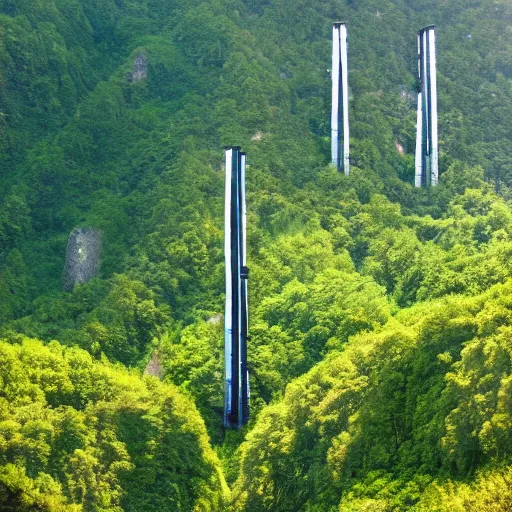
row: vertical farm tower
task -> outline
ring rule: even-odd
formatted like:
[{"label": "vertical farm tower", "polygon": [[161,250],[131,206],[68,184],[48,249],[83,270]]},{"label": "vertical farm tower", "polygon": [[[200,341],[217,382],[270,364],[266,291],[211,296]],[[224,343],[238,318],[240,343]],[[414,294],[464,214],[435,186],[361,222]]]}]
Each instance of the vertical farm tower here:
[{"label": "vertical farm tower", "polygon": [[341,22],[335,22],[333,27],[332,70],[332,101],[331,124],[331,159],[332,163],[339,171],[343,171],[345,175],[349,175],[349,132],[348,99],[348,74],[347,31],[346,24]]},{"label": "vertical farm tower", "polygon": [[225,192],[225,255],[226,277],[225,334],[225,381],[224,426],[230,428],[239,428],[246,424],[249,418],[249,389],[247,361],[248,315],[247,288],[248,270],[246,263],[246,220],[245,189],[246,155],[240,151],[239,147],[226,148],[225,155],[226,185]]},{"label": "vertical farm tower", "polygon": [[418,31],[418,77],[419,83],[417,121],[417,132],[415,162],[415,187],[427,187],[437,185],[438,181],[438,136],[437,101],[436,60],[436,32],[434,26],[428,26]]}]

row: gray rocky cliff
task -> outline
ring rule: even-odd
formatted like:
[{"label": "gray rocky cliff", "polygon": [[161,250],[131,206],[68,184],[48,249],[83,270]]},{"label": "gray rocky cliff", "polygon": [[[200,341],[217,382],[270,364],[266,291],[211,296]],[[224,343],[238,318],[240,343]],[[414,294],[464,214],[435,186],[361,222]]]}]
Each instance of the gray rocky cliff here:
[{"label": "gray rocky cliff", "polygon": [[85,283],[96,276],[99,273],[102,247],[102,231],[91,228],[75,228],[71,233],[68,241],[63,279],[63,289],[66,291],[72,291],[75,284]]}]

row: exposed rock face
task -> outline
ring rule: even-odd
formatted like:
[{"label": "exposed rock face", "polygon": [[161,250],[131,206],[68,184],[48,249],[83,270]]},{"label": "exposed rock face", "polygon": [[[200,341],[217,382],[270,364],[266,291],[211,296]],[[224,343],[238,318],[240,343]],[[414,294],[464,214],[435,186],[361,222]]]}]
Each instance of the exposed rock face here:
[{"label": "exposed rock face", "polygon": [[148,375],[158,377],[156,378],[162,379],[163,375],[164,375],[164,371],[159,355],[156,350],[152,355],[150,360],[147,365],[144,371],[144,375]]},{"label": "exposed rock face", "polygon": [[142,54],[138,54],[134,60],[134,64],[133,71],[130,76],[131,81],[134,82],[147,79],[148,65],[147,59],[146,55]]},{"label": "exposed rock face", "polygon": [[260,141],[264,138],[265,134],[263,132],[259,131],[258,131],[251,137],[251,141],[255,141],[256,142]]},{"label": "exposed rock face", "polygon": [[207,319],[207,323],[212,324],[219,324],[221,323],[223,319],[223,315],[222,314],[218,314]]},{"label": "exposed rock face", "polygon": [[85,283],[97,275],[99,271],[102,245],[102,231],[91,228],[76,228],[70,233],[66,254],[66,259],[63,280],[63,287],[65,291],[71,291],[75,284]]}]

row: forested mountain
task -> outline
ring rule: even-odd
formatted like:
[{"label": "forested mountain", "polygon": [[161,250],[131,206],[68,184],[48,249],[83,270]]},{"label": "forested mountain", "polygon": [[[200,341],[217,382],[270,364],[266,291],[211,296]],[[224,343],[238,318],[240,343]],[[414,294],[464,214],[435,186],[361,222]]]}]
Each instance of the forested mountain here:
[{"label": "forested mountain", "polygon": [[[507,0],[451,0],[444,2],[388,0],[205,0],[0,0],[0,510],[145,511],[454,511],[511,510],[511,407],[512,237],[512,4]],[[240,144],[248,154],[247,187],[250,336],[251,423],[239,433],[222,428],[224,267],[223,252],[223,145]],[[440,185],[429,190],[413,188],[416,108],[416,30],[434,22],[438,30]],[[345,178],[329,165],[331,21],[348,21],[351,137],[351,175]],[[74,228],[91,228],[102,234],[101,271],[96,278],[63,292],[67,239]]]}]

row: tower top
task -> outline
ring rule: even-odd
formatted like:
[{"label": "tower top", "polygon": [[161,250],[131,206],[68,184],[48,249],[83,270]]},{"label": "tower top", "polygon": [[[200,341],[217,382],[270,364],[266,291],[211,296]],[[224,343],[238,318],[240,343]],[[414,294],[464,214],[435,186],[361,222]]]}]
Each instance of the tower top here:
[{"label": "tower top", "polygon": [[418,33],[419,34],[431,29],[435,29],[435,25],[431,24],[424,27],[419,30]]}]

